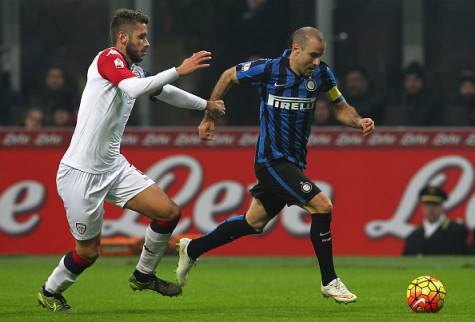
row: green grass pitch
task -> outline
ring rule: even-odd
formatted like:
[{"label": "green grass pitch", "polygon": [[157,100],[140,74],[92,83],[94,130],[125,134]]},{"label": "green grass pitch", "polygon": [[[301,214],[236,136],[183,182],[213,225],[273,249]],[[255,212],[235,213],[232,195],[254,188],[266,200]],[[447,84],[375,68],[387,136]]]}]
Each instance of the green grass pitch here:
[{"label": "green grass pitch", "polygon": [[[0,321],[208,321],[414,321],[475,321],[475,257],[436,257],[414,258],[380,257],[339,257],[335,259],[337,272],[351,290],[359,296],[358,302],[353,304],[338,304],[321,296],[319,288],[320,276],[314,258],[298,257],[275,258],[271,257],[204,257],[192,271],[182,296],[175,298],[167,298],[152,292],[133,292],[128,286],[127,280],[136,265],[137,257],[103,257],[80,277],[77,283],[63,294],[77,311],[74,315],[51,313],[38,306],[36,299],[37,292],[60,257],[0,257]],[[405,302],[405,289],[414,277],[428,274],[436,275],[447,288],[447,300],[441,312],[434,314],[414,314]],[[171,255],[163,260],[158,271],[160,276],[167,279],[174,279],[174,270],[177,258]]]}]

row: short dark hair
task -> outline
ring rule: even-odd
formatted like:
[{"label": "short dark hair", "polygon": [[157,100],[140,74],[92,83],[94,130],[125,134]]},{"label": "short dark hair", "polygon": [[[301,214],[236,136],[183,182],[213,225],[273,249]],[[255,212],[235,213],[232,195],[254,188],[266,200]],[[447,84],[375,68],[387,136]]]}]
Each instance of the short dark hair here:
[{"label": "short dark hair", "polygon": [[110,29],[110,35],[113,46],[117,40],[117,32],[122,31],[130,32],[130,29],[125,31],[125,27],[129,27],[134,25],[138,23],[148,24],[149,20],[148,16],[140,12],[135,10],[127,9],[122,8],[115,11],[111,22]]},{"label": "short dark hair", "polygon": [[303,47],[309,39],[314,38],[324,42],[325,40],[321,31],[316,28],[312,27],[302,27],[293,32],[289,40],[289,46],[291,49],[294,42],[299,44]]}]

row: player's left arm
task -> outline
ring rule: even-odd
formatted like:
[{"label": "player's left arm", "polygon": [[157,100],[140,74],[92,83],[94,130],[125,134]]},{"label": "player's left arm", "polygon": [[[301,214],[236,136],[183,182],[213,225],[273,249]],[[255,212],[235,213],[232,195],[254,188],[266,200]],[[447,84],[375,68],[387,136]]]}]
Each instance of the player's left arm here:
[{"label": "player's left arm", "polygon": [[346,100],[342,100],[332,104],[332,110],[334,114],[336,119],[341,123],[348,126],[356,128],[360,128],[362,130],[363,136],[367,136],[373,132],[375,128],[374,121],[370,118],[362,118],[357,112],[355,108],[348,104]]},{"label": "player's left arm", "polygon": [[348,126],[362,129],[363,136],[367,136],[373,132],[375,127],[374,122],[371,118],[362,118],[357,112],[355,108],[349,105],[337,87],[336,79],[332,71],[324,62],[321,63],[323,86],[321,91],[326,92],[326,97],[331,104],[333,113],[336,119],[341,123]]}]

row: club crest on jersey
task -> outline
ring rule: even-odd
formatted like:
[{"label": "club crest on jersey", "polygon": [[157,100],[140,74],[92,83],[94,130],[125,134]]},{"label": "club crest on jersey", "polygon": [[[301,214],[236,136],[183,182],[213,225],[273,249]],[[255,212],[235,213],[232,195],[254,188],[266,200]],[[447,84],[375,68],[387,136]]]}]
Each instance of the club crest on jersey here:
[{"label": "club crest on jersey", "polygon": [[251,64],[250,62],[245,64],[241,67],[243,68],[240,70],[244,72],[250,69]]},{"label": "club crest on jersey", "polygon": [[308,91],[315,91],[316,89],[316,84],[314,80],[312,79],[308,79],[306,83],[306,87]]},{"label": "club crest on jersey", "polygon": [[312,189],[313,188],[311,183],[309,182],[300,182],[302,192],[307,193],[309,193]]},{"label": "club crest on jersey", "polygon": [[120,58],[116,58],[114,61],[114,64],[116,68],[123,68],[125,67],[123,62]]},{"label": "club crest on jersey", "polygon": [[77,232],[81,235],[83,235],[86,231],[86,225],[81,223],[77,223],[75,224]]}]

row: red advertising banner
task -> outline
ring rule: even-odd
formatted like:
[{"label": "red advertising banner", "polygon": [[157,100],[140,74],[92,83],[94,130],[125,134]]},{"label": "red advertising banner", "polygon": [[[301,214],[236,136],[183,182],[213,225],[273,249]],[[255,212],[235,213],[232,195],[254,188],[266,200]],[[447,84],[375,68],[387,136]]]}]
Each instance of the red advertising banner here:
[{"label": "red advertising banner", "polygon": [[[402,252],[403,239],[423,220],[417,194],[426,183],[443,184],[450,196],[445,205],[450,218],[462,220],[470,229],[475,228],[475,149],[475,129],[393,129],[387,128],[364,140],[358,131],[334,129],[315,131],[310,138],[307,175],[332,198],[334,210],[332,229],[335,255],[398,255]],[[253,128],[237,129],[225,128],[218,133],[216,143],[201,142],[192,128],[169,129],[129,130],[124,136],[122,152],[129,161],[158,183],[183,210],[183,217],[176,229],[175,234],[208,232],[231,214],[244,214],[250,201],[249,189],[256,181],[253,170],[254,148],[258,131]],[[73,240],[70,234],[61,200],[57,194],[55,179],[58,165],[71,137],[71,131],[46,130],[39,132],[31,132],[18,129],[0,129],[0,254],[48,254],[63,253],[71,248]],[[285,208],[260,236],[246,237],[214,251],[215,255],[314,255],[308,236],[310,225],[308,216],[296,206]],[[128,210],[107,205],[102,236],[143,236],[148,220]]]}]

